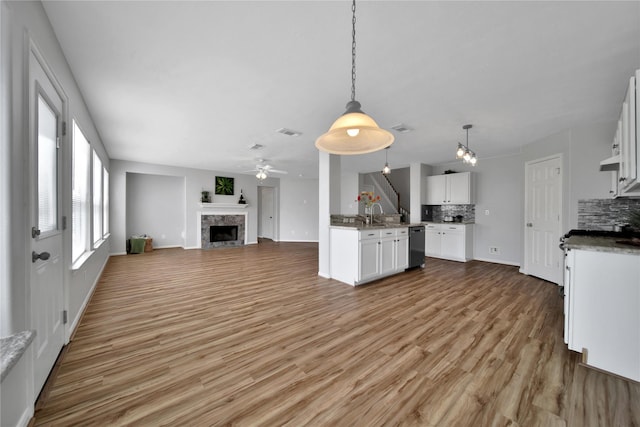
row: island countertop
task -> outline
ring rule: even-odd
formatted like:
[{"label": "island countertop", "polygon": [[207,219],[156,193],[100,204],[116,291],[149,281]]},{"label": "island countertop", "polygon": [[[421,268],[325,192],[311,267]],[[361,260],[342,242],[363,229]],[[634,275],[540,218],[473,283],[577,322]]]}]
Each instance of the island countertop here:
[{"label": "island countertop", "polygon": [[364,230],[375,229],[403,228],[411,227],[416,226],[425,226],[421,223],[379,223],[366,225],[351,223],[346,223],[348,224],[330,225],[329,228],[342,229]]}]

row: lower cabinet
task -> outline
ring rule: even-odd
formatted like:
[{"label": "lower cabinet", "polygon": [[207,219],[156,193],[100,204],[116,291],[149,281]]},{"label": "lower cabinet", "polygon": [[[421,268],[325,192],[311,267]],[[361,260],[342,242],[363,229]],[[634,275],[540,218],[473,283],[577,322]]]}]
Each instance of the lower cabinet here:
[{"label": "lower cabinet", "polygon": [[332,227],[330,231],[330,262],[331,278],[353,285],[365,283],[389,275],[404,271],[408,266],[408,228],[388,228],[359,230],[354,228],[350,229],[346,227]]},{"label": "lower cabinet", "polygon": [[565,269],[565,341],[570,349],[582,353],[582,363],[636,381],[640,381],[640,255],[609,252],[571,249],[567,253]]},{"label": "lower cabinet", "polygon": [[473,258],[473,224],[451,224],[429,223],[425,225],[426,232],[425,237],[425,256],[434,257],[465,262]]}]

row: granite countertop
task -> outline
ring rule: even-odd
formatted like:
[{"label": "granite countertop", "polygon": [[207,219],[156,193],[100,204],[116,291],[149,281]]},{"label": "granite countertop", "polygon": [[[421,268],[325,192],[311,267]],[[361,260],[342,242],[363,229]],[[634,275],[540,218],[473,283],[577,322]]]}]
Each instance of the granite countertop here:
[{"label": "granite countertop", "polygon": [[0,382],[2,381],[24,353],[36,334],[36,332],[32,330],[27,330],[4,338],[0,338]]},{"label": "granite countertop", "polygon": [[468,225],[475,224],[475,222],[473,221],[464,221],[460,222],[454,221],[423,221],[422,224],[455,224]]},{"label": "granite countertop", "polygon": [[635,255],[640,256],[640,245],[634,245],[630,244],[632,238],[584,236],[570,236],[564,243],[564,247],[568,249],[589,250],[594,251],[611,252]]},{"label": "granite countertop", "polygon": [[375,229],[398,228],[404,228],[412,226],[419,226],[424,224],[418,223],[379,223],[367,225],[363,225],[358,223],[347,223],[343,224],[338,224],[330,225],[329,228],[346,229],[351,229],[362,230]]}]

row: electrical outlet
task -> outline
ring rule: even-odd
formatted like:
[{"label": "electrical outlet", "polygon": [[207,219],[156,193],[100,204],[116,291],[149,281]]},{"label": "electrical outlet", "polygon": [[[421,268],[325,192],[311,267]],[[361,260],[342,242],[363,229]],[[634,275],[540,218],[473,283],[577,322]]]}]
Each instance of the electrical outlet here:
[{"label": "electrical outlet", "polygon": [[490,215],[490,213],[489,209],[485,209],[484,213],[486,216]]},{"label": "electrical outlet", "polygon": [[497,247],[489,247],[489,252],[492,254],[499,254],[499,248]]}]

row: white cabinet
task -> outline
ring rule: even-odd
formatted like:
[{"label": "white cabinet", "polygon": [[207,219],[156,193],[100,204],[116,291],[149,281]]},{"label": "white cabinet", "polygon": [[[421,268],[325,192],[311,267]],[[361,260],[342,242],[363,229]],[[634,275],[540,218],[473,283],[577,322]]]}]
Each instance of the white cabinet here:
[{"label": "white cabinet", "polygon": [[640,381],[640,255],[620,253],[572,249],[568,251],[565,270],[565,340],[570,349],[583,354],[583,363],[636,381]]},{"label": "white cabinet", "polygon": [[425,226],[426,231],[425,236],[425,255],[427,256],[465,262],[473,258],[473,224],[453,224],[427,223]]},{"label": "white cabinet", "polygon": [[635,76],[630,77],[613,141],[613,157],[601,162],[601,171],[611,171],[613,181],[610,193],[614,197],[640,197],[640,78],[640,70],[636,70]]},{"label": "white cabinet", "polygon": [[408,228],[376,228],[360,230],[347,227],[331,227],[330,232],[330,269],[332,278],[353,285],[365,283],[389,275],[404,271],[408,266]]},{"label": "white cabinet", "polygon": [[472,183],[473,176],[471,172],[429,176],[425,178],[425,186],[426,190],[425,199],[425,204],[432,205],[461,204],[470,204],[474,203],[473,181]]}]

